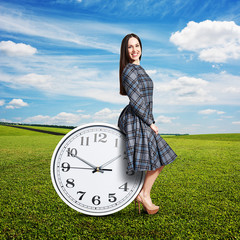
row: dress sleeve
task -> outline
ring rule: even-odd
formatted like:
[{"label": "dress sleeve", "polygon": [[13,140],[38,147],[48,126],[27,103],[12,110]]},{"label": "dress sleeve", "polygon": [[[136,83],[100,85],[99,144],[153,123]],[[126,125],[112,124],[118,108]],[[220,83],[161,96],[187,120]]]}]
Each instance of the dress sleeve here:
[{"label": "dress sleeve", "polygon": [[124,88],[128,96],[130,101],[130,105],[137,116],[141,118],[144,122],[150,126],[153,122],[154,121],[149,115],[149,109],[146,104],[139,87],[138,76],[137,70],[132,66],[125,69],[124,69],[122,77],[123,83]]}]

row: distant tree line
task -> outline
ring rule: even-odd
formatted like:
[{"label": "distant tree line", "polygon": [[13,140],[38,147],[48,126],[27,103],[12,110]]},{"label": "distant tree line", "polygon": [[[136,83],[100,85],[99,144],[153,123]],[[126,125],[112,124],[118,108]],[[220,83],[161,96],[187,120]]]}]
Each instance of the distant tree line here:
[{"label": "distant tree line", "polygon": [[49,127],[60,128],[73,129],[77,126],[68,126],[58,125],[54,125],[38,124],[30,124],[14,123],[4,122],[0,122],[0,125],[16,125],[29,126],[44,127]]},{"label": "distant tree line", "polygon": [[[38,124],[28,124],[16,123],[4,122],[0,122],[0,125],[16,125],[29,126],[44,127],[62,128],[69,129],[73,129],[77,127],[75,126],[70,126],[58,125],[54,125]],[[190,134],[185,133],[187,134],[171,134],[163,133],[161,134],[160,132],[160,135],[173,135],[177,136],[188,135]]]}]

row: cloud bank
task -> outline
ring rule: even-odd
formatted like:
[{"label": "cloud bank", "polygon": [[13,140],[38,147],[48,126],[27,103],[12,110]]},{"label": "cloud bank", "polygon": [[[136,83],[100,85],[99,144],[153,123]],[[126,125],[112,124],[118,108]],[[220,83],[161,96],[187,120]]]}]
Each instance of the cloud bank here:
[{"label": "cloud bank", "polygon": [[26,118],[23,122],[24,123],[30,124],[32,123],[45,124],[68,125],[72,125],[76,126],[83,123],[84,121],[91,122],[95,122],[95,121],[99,122],[109,120],[113,120],[116,122],[121,110],[110,110],[109,108],[105,108],[101,110],[92,114],[92,115],[88,114],[84,114],[84,110],[78,110],[77,113],[73,113],[63,112],[60,113],[55,116],[42,115],[38,115]]},{"label": "cloud bank", "polygon": [[184,29],[176,32],[171,35],[170,41],[176,45],[180,51],[184,50],[191,51],[195,52],[199,54],[199,59],[209,62],[222,63],[226,62],[231,59],[235,59],[235,60],[240,58],[240,27],[235,22],[231,21],[213,21],[207,20],[199,23],[192,21],[190,21]]},{"label": "cloud bank", "polygon": [[15,43],[11,41],[1,41],[0,44],[0,51],[4,52],[6,55],[11,56],[30,56],[35,54],[36,52],[37,54],[37,49],[29,45],[22,43]]},{"label": "cloud bank", "polygon": [[28,103],[25,102],[21,99],[12,99],[8,104],[6,107],[8,109],[13,109],[20,108],[28,106]]}]

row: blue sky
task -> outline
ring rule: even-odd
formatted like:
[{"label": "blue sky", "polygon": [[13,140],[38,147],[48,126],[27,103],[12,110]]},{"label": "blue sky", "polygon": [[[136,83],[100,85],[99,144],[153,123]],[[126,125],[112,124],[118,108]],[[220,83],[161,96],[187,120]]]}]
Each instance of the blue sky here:
[{"label": "blue sky", "polygon": [[133,32],[141,38],[143,45],[142,65],[154,81],[154,117],[161,133],[187,133],[191,134],[208,133],[240,133],[240,1],[226,0],[161,0],[157,1],[145,0],[140,1],[136,0],[47,0],[12,0],[0,1],[0,121],[34,124],[51,124],[76,126],[93,122],[104,122],[116,125],[119,114],[128,102],[128,98],[119,95],[118,67],[119,63],[119,51],[122,38],[127,34]]}]

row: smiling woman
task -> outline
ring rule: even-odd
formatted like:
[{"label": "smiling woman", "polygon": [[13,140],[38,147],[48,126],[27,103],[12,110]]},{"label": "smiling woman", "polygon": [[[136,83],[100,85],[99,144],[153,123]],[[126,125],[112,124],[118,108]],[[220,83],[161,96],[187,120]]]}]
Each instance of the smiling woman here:
[{"label": "smiling woman", "polygon": [[175,153],[162,137],[158,133],[158,128],[155,123],[152,111],[153,83],[152,81],[140,64],[142,49],[141,39],[135,34],[129,34],[124,37],[121,45],[120,68],[120,94],[129,96],[129,105],[126,106],[119,117],[118,126],[126,136],[126,149],[128,161],[127,173],[131,175],[140,172],[147,171],[143,187],[139,194],[135,199],[138,203],[140,214],[140,202],[150,215],[158,212],[159,206],[153,205],[150,195],[151,190],[154,183],[164,166],[174,161],[177,156]]}]

